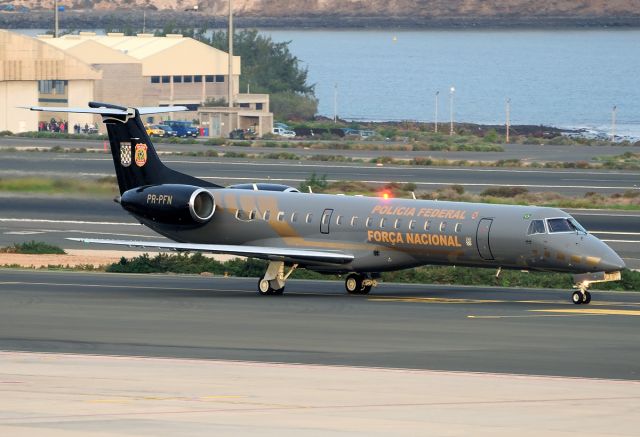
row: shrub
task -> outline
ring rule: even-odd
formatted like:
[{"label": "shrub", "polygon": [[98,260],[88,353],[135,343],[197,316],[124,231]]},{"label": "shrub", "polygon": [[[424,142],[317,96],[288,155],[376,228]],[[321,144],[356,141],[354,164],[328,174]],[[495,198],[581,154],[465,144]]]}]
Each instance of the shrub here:
[{"label": "shrub", "polygon": [[22,243],[18,243],[11,246],[0,249],[0,252],[5,253],[28,254],[67,254],[62,248],[42,242],[38,242],[31,240],[33,241]]},{"label": "shrub", "polygon": [[270,102],[271,110],[277,118],[284,119],[312,119],[316,114],[319,101],[312,96],[303,95],[290,91],[288,92],[278,92],[270,94]]},{"label": "shrub", "polygon": [[490,187],[484,190],[481,194],[482,196],[503,197],[511,198],[516,196],[521,195],[528,193],[528,189],[521,187],[512,187],[508,186],[506,187]]},{"label": "shrub", "polygon": [[226,144],[226,139],[219,137],[217,138],[213,138],[207,139],[204,143],[205,145],[218,146]]}]

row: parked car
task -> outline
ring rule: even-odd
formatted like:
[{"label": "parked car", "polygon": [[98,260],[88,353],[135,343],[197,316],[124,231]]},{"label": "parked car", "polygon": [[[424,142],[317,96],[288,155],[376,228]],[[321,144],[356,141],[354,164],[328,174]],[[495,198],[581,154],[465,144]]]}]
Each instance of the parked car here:
[{"label": "parked car", "polygon": [[289,125],[286,124],[281,122],[275,122],[273,125],[273,127],[281,128],[285,130],[292,130]]},{"label": "parked car", "polygon": [[229,137],[231,139],[241,139],[252,140],[257,138],[257,136],[254,130],[250,128],[248,129],[236,129],[230,132]]},{"label": "parked car", "polygon": [[165,121],[164,124],[173,128],[177,133],[177,137],[197,137],[199,134],[199,129],[193,126],[191,122],[185,121],[181,121],[173,120],[171,121]]},{"label": "parked car", "polygon": [[150,136],[165,136],[165,131],[157,125],[151,125],[146,127],[147,134]]},{"label": "parked car", "polygon": [[296,133],[294,131],[285,129],[280,127],[275,127],[271,130],[274,135],[279,135],[279,136],[291,138],[296,137]]},{"label": "parked car", "polygon": [[166,138],[167,137],[176,137],[178,134],[176,130],[170,126],[166,125],[158,125],[158,128],[162,129],[163,133],[162,136]]}]

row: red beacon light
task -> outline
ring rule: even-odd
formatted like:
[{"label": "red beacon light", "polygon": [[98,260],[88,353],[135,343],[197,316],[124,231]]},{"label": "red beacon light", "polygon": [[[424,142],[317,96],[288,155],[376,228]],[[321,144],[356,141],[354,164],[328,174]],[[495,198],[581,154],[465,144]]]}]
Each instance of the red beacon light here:
[{"label": "red beacon light", "polygon": [[382,193],[382,195],[383,199],[388,200],[390,198],[390,194],[386,191]]}]

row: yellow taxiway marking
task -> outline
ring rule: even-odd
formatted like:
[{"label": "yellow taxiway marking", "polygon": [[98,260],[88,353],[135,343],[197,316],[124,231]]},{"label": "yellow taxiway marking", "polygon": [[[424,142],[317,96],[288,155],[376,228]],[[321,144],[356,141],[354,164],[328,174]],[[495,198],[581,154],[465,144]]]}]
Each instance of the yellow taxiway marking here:
[{"label": "yellow taxiway marking", "polygon": [[418,297],[395,297],[373,296],[367,300],[377,302],[409,302],[432,303],[458,304],[481,303],[495,303],[508,302],[501,300],[488,300],[453,298],[440,298]]},{"label": "yellow taxiway marking", "polygon": [[640,316],[640,310],[609,309],[591,308],[573,308],[571,309],[558,309],[536,310],[529,310],[532,312],[539,312],[552,313],[576,315],[613,315],[636,316]]}]

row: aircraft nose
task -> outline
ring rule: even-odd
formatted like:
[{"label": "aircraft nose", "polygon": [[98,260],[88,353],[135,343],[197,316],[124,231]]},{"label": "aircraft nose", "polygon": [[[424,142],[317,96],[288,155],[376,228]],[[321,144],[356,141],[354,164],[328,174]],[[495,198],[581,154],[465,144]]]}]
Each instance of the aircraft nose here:
[{"label": "aircraft nose", "polygon": [[600,241],[601,246],[600,255],[601,260],[598,264],[598,268],[602,271],[616,271],[624,269],[626,266],[625,262],[619,257],[617,253],[610,248],[606,243]]}]

